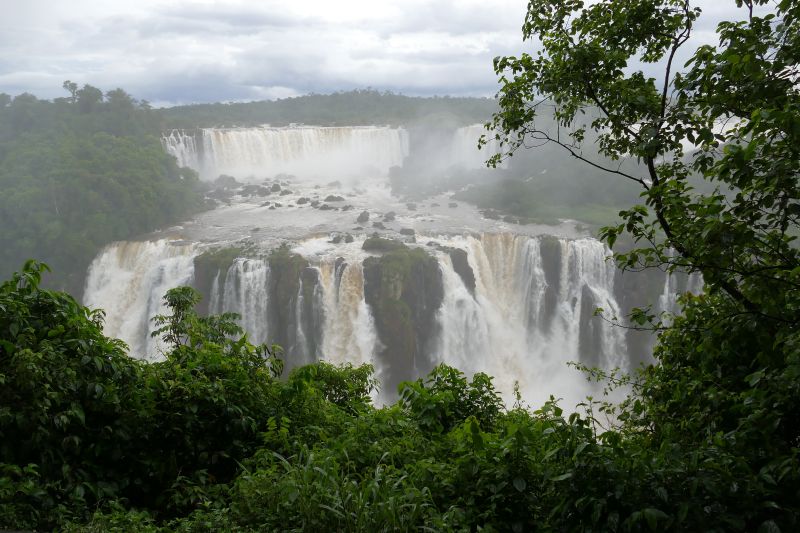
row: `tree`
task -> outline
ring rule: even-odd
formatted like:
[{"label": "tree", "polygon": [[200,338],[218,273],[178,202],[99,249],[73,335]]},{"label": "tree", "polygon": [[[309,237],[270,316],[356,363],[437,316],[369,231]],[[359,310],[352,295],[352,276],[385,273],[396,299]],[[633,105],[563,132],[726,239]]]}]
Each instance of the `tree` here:
[{"label": "tree", "polygon": [[63,88],[71,94],[69,99],[70,103],[76,103],[78,98],[78,84],[69,80],[66,80],[62,85]]},{"label": "tree", "polygon": [[[719,46],[699,46],[681,72],[678,60],[702,11],[687,0],[605,0],[587,5],[581,0],[531,0],[523,28],[524,39],[538,38],[541,48],[535,55],[495,58],[495,71],[501,76],[500,109],[490,124],[509,154],[531,140],[557,143],[588,163],[599,166],[583,149],[588,132],[596,135],[599,152],[615,161],[634,160],[640,165],[632,171],[615,166],[603,168],[620,179],[628,179],[642,189],[643,204],[621,212],[622,222],[600,232],[612,248],[620,234],[627,231],[641,247],[616,256],[626,268],[657,266],[702,272],[709,292],[723,294],[739,311],[763,318],[766,326],[797,325],[800,318],[796,304],[800,282],[800,258],[795,241],[800,213],[800,101],[798,59],[800,55],[800,4],[784,0],[767,9],[767,0],[735,0],[741,20],[718,25]],[[553,105],[560,131],[543,131],[535,125],[540,108]],[[712,184],[703,194],[692,185],[697,176]],[[660,73],[652,78],[634,67],[638,64]]]},{"label": "tree", "polygon": [[[736,0],[729,3],[741,20],[718,24],[719,44],[696,47],[682,67],[679,60],[702,13],[687,0],[601,0],[588,5],[580,0],[531,0],[523,29],[525,39],[538,39],[539,52],[495,59],[495,71],[501,76],[500,109],[488,126],[509,154],[531,143],[554,142],[576,157],[640,188],[644,203],[619,212],[623,221],[600,232],[612,249],[625,232],[632,237],[634,248],[614,255],[624,269],[656,267],[702,272],[706,287],[704,295],[683,297],[684,315],[662,332],[654,351],[657,362],[640,375],[630,399],[621,406],[619,432],[606,432],[602,439],[611,444],[623,435],[624,454],[634,458],[628,466],[617,464],[609,472],[631,470],[644,484],[630,483],[621,492],[630,512],[627,522],[643,517],[676,529],[795,530],[798,525],[797,495],[800,491],[800,467],[797,454],[800,432],[796,414],[800,406],[800,252],[795,238],[800,234],[800,3],[788,0]],[[558,125],[553,131],[536,126],[540,109],[553,106]],[[601,155],[621,163],[610,166],[592,157],[586,143],[592,137]],[[631,316],[642,325],[655,318],[641,311]],[[666,487],[665,498],[647,493],[660,484]],[[638,66],[658,73],[648,77]]]},{"label": "tree", "polygon": [[88,84],[85,84],[82,89],[78,90],[75,94],[77,95],[77,103],[81,112],[84,113],[90,113],[98,108],[99,104],[101,104],[103,100],[103,94],[101,90]]}]

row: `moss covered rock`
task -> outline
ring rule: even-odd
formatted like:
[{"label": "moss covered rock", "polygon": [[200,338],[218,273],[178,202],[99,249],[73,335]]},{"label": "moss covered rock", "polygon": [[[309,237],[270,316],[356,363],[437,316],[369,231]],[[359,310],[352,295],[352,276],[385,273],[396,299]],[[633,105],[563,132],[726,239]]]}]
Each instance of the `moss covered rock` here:
[{"label": "moss covered rock", "polygon": [[434,366],[431,358],[434,341],[438,332],[438,324],[435,316],[443,301],[443,289],[441,273],[437,260],[420,248],[411,249],[403,245],[378,257],[367,258],[364,262],[365,299],[372,311],[379,337],[384,348],[378,355],[382,361],[384,390],[393,392],[401,381],[412,379],[427,372]]},{"label": "moss covered rock", "polygon": [[400,250],[408,250],[407,246],[401,242],[391,239],[380,237],[376,234],[366,239],[362,246],[363,251],[383,253]]}]

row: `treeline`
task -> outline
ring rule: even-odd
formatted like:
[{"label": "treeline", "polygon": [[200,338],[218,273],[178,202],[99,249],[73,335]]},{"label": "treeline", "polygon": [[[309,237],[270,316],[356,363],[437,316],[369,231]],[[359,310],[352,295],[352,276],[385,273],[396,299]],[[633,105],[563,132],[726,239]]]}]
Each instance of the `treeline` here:
[{"label": "treeline", "polygon": [[63,84],[69,96],[51,101],[41,100],[27,93],[16,96],[0,95],[0,243],[4,251],[0,258],[0,274],[7,276],[26,259],[35,256],[53,265],[58,274],[55,284],[79,294],[87,265],[102,246],[114,240],[129,238],[179,220],[201,208],[201,196],[196,187],[197,177],[191,170],[178,168],[174,158],[165,153],[160,143],[161,117],[145,102],[137,101],[121,89],[104,92],[87,84],[80,88],[71,81]]},{"label": "treeline", "polygon": [[159,110],[169,128],[182,128],[228,126],[253,126],[267,124],[274,126],[283,126],[293,123],[328,126],[389,124],[394,125],[425,124],[440,125],[444,123],[456,126],[485,122],[497,108],[496,101],[488,98],[446,97],[423,98],[365,89],[324,95],[316,94],[276,100],[245,103],[219,103],[178,106]]}]

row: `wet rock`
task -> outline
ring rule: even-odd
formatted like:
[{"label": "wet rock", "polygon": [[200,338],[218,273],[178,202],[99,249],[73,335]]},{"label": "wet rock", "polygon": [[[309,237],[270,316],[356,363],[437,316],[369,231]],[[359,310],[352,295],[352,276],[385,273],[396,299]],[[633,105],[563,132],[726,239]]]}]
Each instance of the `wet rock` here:
[{"label": "wet rock", "polygon": [[350,243],[354,242],[354,238],[352,235],[348,234],[347,234],[344,239],[345,244],[346,243]]},{"label": "wet rock", "polygon": [[396,213],[394,211],[390,211],[384,215],[384,221],[389,222],[394,221],[396,217]]},{"label": "wet rock", "polygon": [[217,187],[226,188],[235,188],[240,185],[238,181],[232,176],[222,174],[215,181],[214,179],[214,183]]},{"label": "wet rock", "polygon": [[293,192],[287,189],[285,189],[280,192],[281,197],[282,196],[293,194],[291,193]]},{"label": "wet rock", "polygon": [[336,195],[328,195],[325,199],[324,201],[329,202],[335,202],[344,201],[345,199],[344,197]]},{"label": "wet rock", "polygon": [[[213,283],[215,278],[224,284],[224,279],[229,268],[236,258],[246,256],[246,250],[240,246],[229,247],[207,250],[194,258],[194,275],[193,286],[205,294],[210,294]],[[199,302],[197,307],[198,311],[204,315],[208,313],[209,300],[204,299]]]},{"label": "wet rock", "polygon": [[280,192],[282,188],[281,187],[278,183],[276,183],[272,185],[271,190],[273,192]]},{"label": "wet rock", "polygon": [[268,188],[261,185],[247,185],[241,188],[240,194],[243,196],[267,196],[270,194],[270,190]]},{"label": "wet rock", "polygon": [[324,211],[331,210],[335,210],[338,209],[334,207],[329,205],[330,204],[322,204],[319,208],[319,209]]},{"label": "wet rock", "polygon": [[366,223],[369,219],[370,215],[368,211],[364,211],[357,217],[356,222],[359,223]]},{"label": "wet rock", "polygon": [[414,236],[415,234],[415,230],[411,228],[401,228],[399,232],[400,234],[410,236]]},{"label": "wet rock", "polygon": [[[291,355],[285,361],[288,369],[312,362],[319,324],[315,323],[313,309],[308,308],[314,304],[313,292],[319,281],[316,269],[309,268],[309,262],[299,255],[291,253],[288,247],[284,246],[273,251],[268,258],[270,271],[268,309],[268,324],[270,324],[271,340],[280,345],[286,347],[286,353]],[[299,352],[295,335],[300,327],[309,344],[306,353]],[[298,293],[303,295],[304,308],[297,309]],[[297,320],[299,316],[303,317],[299,324]]]},{"label": "wet rock", "polygon": [[315,200],[310,203],[310,206],[314,208],[318,208],[320,206],[321,202],[319,200]]},{"label": "wet rock", "polygon": [[375,228],[378,229],[385,230],[386,228],[382,222],[375,222],[371,225]]},{"label": "wet rock", "polygon": [[453,248],[448,248],[447,252],[449,254],[454,271],[459,275],[467,289],[474,295],[475,291],[476,282],[473,270],[469,264],[467,252],[461,249]]},{"label": "wet rock", "polygon": [[400,382],[415,378],[418,372],[425,374],[434,366],[431,356],[439,329],[436,314],[443,300],[443,286],[438,261],[421,249],[410,249],[397,242],[398,247],[378,257],[367,258],[363,263],[365,301],[370,306],[382,348],[378,355],[383,373],[383,383],[387,390],[395,390]]},{"label": "wet rock", "polygon": [[310,201],[309,199],[305,197],[302,197],[297,200],[297,204],[300,205],[308,204]]},{"label": "wet rock", "polygon": [[366,239],[362,246],[362,250],[370,252],[387,252],[397,250],[406,249],[407,247],[401,242],[391,239],[381,237],[376,233]]}]

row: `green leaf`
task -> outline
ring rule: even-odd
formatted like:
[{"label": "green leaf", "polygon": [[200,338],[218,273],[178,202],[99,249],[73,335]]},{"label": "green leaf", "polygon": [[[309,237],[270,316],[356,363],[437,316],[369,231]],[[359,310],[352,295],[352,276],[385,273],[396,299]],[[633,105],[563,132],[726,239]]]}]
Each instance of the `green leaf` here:
[{"label": "green leaf", "polygon": [[758,533],[781,533],[780,527],[772,520],[767,520],[760,525],[758,529]]},{"label": "green leaf", "polygon": [[658,521],[663,520],[668,518],[667,514],[660,510],[655,508],[644,508],[642,513],[647,523],[649,528],[654,531],[657,529]]}]

